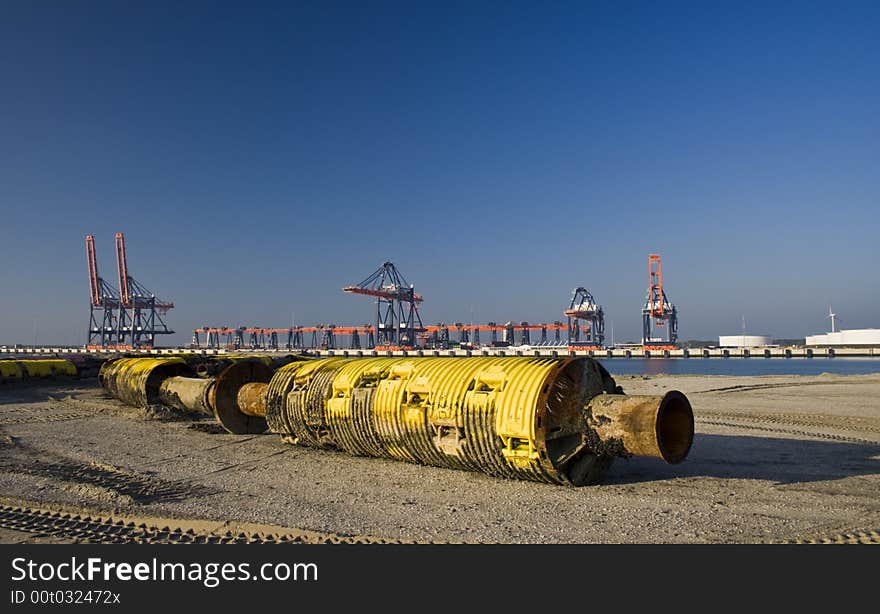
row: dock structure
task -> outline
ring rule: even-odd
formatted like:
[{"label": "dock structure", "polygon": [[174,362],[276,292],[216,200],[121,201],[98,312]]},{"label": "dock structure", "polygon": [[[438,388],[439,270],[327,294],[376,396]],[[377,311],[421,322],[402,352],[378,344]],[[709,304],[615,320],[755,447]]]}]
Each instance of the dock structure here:
[{"label": "dock structure", "polygon": [[[470,356],[535,356],[544,357],[589,356],[600,360],[638,358],[656,359],[669,358],[681,359],[778,358],[788,359],[807,358],[880,358],[880,347],[836,348],[790,347],[724,348],[687,348],[667,349],[619,348],[576,350],[566,346],[524,347],[487,347],[471,349],[452,348],[448,349],[379,350],[375,349],[313,349],[304,351],[280,349],[260,349],[261,353],[295,354],[300,353],[316,356],[361,357],[392,356],[396,357],[415,356],[465,357]],[[244,353],[253,353],[251,349],[234,350],[178,347],[133,349],[97,349],[77,347],[48,347],[26,348],[0,347],[0,355],[55,354],[87,355],[114,354],[141,355],[185,354],[218,355]]]}]

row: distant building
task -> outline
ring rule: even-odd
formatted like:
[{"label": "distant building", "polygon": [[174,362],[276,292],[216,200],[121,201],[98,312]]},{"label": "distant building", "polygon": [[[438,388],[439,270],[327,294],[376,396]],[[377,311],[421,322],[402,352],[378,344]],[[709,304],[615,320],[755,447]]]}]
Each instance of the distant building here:
[{"label": "distant building", "polygon": [[806,337],[806,346],[819,347],[880,347],[880,329],[851,329],[809,336]]},{"label": "distant building", "polygon": [[772,345],[772,340],[769,336],[755,335],[730,335],[726,336],[719,336],[719,347],[726,348],[742,348],[763,347]]}]

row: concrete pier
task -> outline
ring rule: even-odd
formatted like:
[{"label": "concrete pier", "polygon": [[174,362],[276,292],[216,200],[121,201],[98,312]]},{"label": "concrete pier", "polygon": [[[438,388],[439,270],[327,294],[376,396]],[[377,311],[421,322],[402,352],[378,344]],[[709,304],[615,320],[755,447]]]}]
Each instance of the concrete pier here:
[{"label": "concrete pier", "polygon": [[[390,356],[398,357],[409,356],[533,356],[546,357],[589,356],[603,360],[619,358],[674,358],[678,359],[701,358],[824,358],[845,357],[880,358],[880,348],[793,348],[771,347],[743,348],[683,348],[668,350],[646,350],[641,348],[593,350],[570,350],[567,346],[513,347],[485,347],[474,349],[435,349],[380,351],[365,349],[356,350],[341,348],[336,349],[308,350],[310,354],[324,356],[359,357]],[[188,354],[217,355],[244,353],[284,354],[300,352],[304,350],[246,348],[235,350],[204,348],[166,348],[143,350],[103,350],[63,347],[20,348],[0,347],[0,358],[16,355],[46,355],[67,354],[98,355],[121,354],[137,355]]]}]

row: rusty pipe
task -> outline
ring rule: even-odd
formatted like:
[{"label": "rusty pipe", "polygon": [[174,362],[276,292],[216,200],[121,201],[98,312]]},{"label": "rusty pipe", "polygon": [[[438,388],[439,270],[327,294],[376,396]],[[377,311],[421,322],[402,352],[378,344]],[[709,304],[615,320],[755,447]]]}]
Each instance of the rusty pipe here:
[{"label": "rusty pipe", "polygon": [[688,455],[694,436],[694,420],[692,408],[686,396],[678,391],[669,391],[664,396],[642,395],[602,394],[593,397],[585,408],[587,425],[599,440],[592,445],[598,452],[618,456],[642,456],[659,458],[671,464],[679,463]]},{"label": "rusty pipe", "polygon": [[[172,402],[192,406],[202,397],[224,429],[235,434],[261,433],[268,427],[289,441],[317,447],[334,446],[354,454],[364,454],[443,467],[482,471],[490,475],[580,486],[598,482],[615,457],[653,456],[674,464],[686,458],[694,436],[693,411],[685,396],[676,391],[661,396],[625,396],[605,368],[591,358],[542,359],[521,357],[401,358],[379,359],[330,359],[289,363],[275,372],[262,361],[242,360],[224,369],[204,387],[180,381],[166,385],[165,394],[178,394]],[[147,399],[165,380],[188,372],[188,365],[173,364],[187,371],[160,370],[169,359],[129,359],[104,366],[100,379],[110,393],[124,393],[131,387]]]},{"label": "rusty pipe", "polygon": [[[127,404],[144,407],[156,403],[190,412],[213,414],[217,420],[227,431],[238,434],[252,434],[264,432],[267,427],[265,417],[265,399],[260,403],[258,399],[246,398],[246,407],[239,406],[238,393],[245,384],[256,382],[268,382],[272,376],[269,360],[245,359],[232,361],[214,377],[194,377],[193,366],[182,359],[169,358],[126,358],[105,362],[99,374],[99,380],[108,393]],[[264,398],[267,392],[263,389]]]},{"label": "rusty pipe", "polygon": [[158,400],[163,405],[189,412],[211,415],[213,413],[209,404],[208,395],[214,379],[197,378],[176,376],[164,380],[160,386]]},{"label": "rusty pipe", "polygon": [[[449,468],[475,470],[498,476],[580,486],[598,482],[615,458],[637,455],[655,456],[674,463],[685,459],[693,438],[693,414],[688,400],[678,391],[662,397],[627,397],[602,365],[590,358],[547,359],[519,357],[423,358],[406,357],[382,359],[331,359],[312,363],[295,374],[296,391],[289,387],[283,422],[270,422],[274,430],[297,444],[319,447],[334,446],[349,452]],[[270,383],[270,413],[274,411],[271,398],[280,371]],[[330,391],[325,390],[324,374],[330,376]],[[321,438],[314,437],[321,425],[325,425]]]},{"label": "rusty pipe", "polygon": [[265,418],[266,414],[266,404],[268,389],[268,383],[260,382],[246,383],[238,390],[237,399],[238,407],[241,412],[249,416]]}]

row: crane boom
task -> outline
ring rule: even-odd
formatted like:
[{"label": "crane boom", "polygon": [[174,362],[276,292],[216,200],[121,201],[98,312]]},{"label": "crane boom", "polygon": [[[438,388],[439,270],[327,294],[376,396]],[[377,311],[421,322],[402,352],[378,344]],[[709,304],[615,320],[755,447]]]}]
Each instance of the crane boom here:
[{"label": "crane boom", "polygon": [[123,233],[116,232],[115,239],[118,272],[119,280],[120,303],[125,307],[131,307],[131,300],[129,284],[129,279],[127,269],[127,263],[125,247],[125,242]]},{"label": "crane boom", "polygon": [[100,284],[97,267],[96,253],[95,249],[94,238],[91,234],[86,237],[86,245],[88,269],[89,280],[90,300],[92,306],[100,306],[101,302],[100,289]]},{"label": "crane boom", "polygon": [[656,254],[650,254],[648,261],[649,285],[649,296],[651,315],[654,317],[664,317],[664,304],[665,296],[663,290],[663,285],[661,261],[660,256]]},{"label": "crane boom", "polygon": [[[346,286],[342,290],[347,293],[371,296],[388,300],[409,300],[411,289],[404,289],[391,291],[387,290],[380,290],[369,288],[364,288],[357,286]],[[422,295],[416,293],[412,293],[412,302],[419,303],[423,301]]]}]

